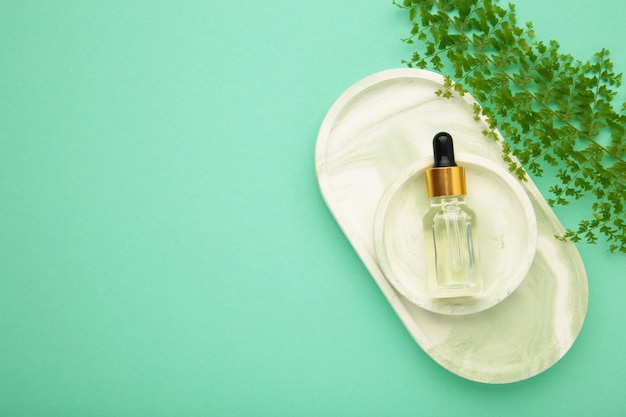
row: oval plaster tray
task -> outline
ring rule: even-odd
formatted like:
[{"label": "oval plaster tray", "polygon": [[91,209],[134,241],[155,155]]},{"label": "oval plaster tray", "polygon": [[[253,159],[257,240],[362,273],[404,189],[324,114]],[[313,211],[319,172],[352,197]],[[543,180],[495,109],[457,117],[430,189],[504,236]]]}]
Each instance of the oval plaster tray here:
[{"label": "oval plaster tray", "polygon": [[381,270],[374,246],[374,221],[377,208],[385,191],[399,175],[417,161],[432,155],[432,137],[438,132],[447,130],[455,139],[455,151],[485,158],[506,169],[499,143],[485,138],[482,132],[488,127],[483,120],[474,120],[472,106],[475,102],[469,95],[447,99],[437,97],[434,93],[444,85],[442,76],[428,71],[413,69],[392,69],[375,74],[358,82],[343,93],[330,108],[319,130],[315,154],[318,182],[325,201],[336,220],[401,320],[418,345],[440,365],[459,376],[476,381],[490,383],[509,383],[525,379],[544,371],[558,361],[573,344],[582,326],[587,309],[588,293],[586,273],[580,257],[573,243],[558,241],[553,236],[564,232],[562,226],[532,181],[519,182],[527,194],[535,212],[537,224],[537,238],[535,255],[528,273],[514,292],[496,305],[483,311],[465,315],[439,314],[420,307],[406,299],[389,284]]}]

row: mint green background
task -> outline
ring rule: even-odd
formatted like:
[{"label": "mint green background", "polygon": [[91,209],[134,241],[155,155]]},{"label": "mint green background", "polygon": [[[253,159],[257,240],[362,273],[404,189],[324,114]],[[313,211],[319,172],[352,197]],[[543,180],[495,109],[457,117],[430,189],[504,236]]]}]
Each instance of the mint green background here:
[{"label": "mint green background", "polygon": [[[588,269],[590,292],[589,312],[582,333],[570,352],[551,369],[529,380],[505,386],[481,385],[455,376],[433,362],[411,339],[330,215],[318,191],[312,160],[317,130],[329,106],[350,85],[373,72],[401,66],[400,59],[410,56],[410,49],[398,40],[408,32],[407,15],[385,0],[295,1],[0,1],[0,415],[5,416],[503,416],[626,415],[625,255],[607,255],[604,246],[578,246]],[[518,1],[519,20],[533,20],[540,39],[558,39],[565,51],[585,59],[604,45],[612,50],[617,71],[626,70],[624,1]],[[557,210],[565,223],[575,218],[571,211]]]}]

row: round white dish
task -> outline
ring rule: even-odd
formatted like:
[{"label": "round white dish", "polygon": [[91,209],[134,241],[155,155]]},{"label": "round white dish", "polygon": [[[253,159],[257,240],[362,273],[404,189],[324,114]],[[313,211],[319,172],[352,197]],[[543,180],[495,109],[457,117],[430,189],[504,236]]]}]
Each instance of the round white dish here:
[{"label": "round white dish", "polygon": [[537,233],[536,217],[530,199],[516,178],[503,168],[489,160],[472,154],[457,153],[456,158],[458,164],[465,167],[468,191],[465,200],[476,214],[479,255],[479,269],[483,284],[483,291],[479,296],[455,298],[434,298],[429,294],[427,263],[422,219],[428,210],[430,202],[426,194],[424,171],[432,166],[432,157],[423,158],[411,165],[394,180],[383,195],[378,206],[374,224],[374,243],[379,265],[388,281],[408,300],[420,307],[436,313],[455,315],[477,313],[493,306],[502,301],[516,289],[525,277],[532,263],[536,249]]}]

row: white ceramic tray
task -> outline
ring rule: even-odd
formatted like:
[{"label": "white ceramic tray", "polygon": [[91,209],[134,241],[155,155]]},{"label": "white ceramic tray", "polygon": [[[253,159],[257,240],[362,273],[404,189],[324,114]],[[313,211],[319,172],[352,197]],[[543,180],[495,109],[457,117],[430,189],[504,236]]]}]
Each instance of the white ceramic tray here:
[{"label": "white ceramic tray", "polygon": [[[582,326],[587,309],[588,295],[586,272],[574,244],[556,240],[553,235],[563,233],[563,228],[533,183],[515,180],[527,195],[536,217],[536,250],[529,269],[521,281],[511,286],[512,293],[506,291],[490,305],[477,308],[476,312],[429,309],[427,305],[419,306],[396,291],[383,274],[374,243],[375,215],[385,191],[414,164],[432,154],[432,137],[438,132],[447,130],[454,138],[457,152],[485,158],[505,170],[499,143],[484,137],[485,121],[474,121],[472,107],[474,101],[469,95],[447,99],[438,98],[434,92],[442,87],[443,79],[439,74],[417,69],[394,69],[375,74],[355,84],[339,97],[328,112],[319,130],[316,147],[316,170],[322,194],[331,212],[363,262],[409,332],[422,349],[444,368],[467,379],[489,383],[507,383],[526,379],[547,369],[562,357],[572,345]],[[509,254],[512,264],[524,258]]]}]

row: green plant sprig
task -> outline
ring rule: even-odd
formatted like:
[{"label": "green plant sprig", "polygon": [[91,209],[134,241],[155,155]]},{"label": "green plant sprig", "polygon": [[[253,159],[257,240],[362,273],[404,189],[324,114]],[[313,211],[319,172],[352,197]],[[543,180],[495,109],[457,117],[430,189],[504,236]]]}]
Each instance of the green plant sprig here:
[{"label": "green plant sprig", "polygon": [[556,182],[549,188],[551,205],[566,205],[585,196],[591,196],[590,213],[579,222],[577,229],[567,229],[566,233],[558,238],[595,243],[602,234],[608,242],[610,251],[626,252],[626,102],[618,109],[612,104],[621,83],[621,74],[615,74],[608,50],[604,49],[594,55],[592,59],[584,62],[561,52],[559,44],[553,40],[547,43],[536,40],[532,23],[518,26],[514,3],[505,8],[499,7],[496,0],[404,0],[401,4],[394,0],[394,4],[409,11],[412,26],[410,36],[402,40],[418,47],[410,59],[402,62],[410,67],[427,68],[444,74],[444,87],[436,94],[447,98],[468,92],[482,105],[474,105],[474,117],[486,120],[489,127],[482,133],[498,141],[497,128],[504,138],[503,157],[512,172],[523,180],[527,180],[525,168],[534,175],[541,176],[546,163],[556,168]]}]

